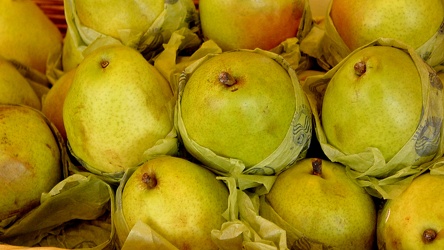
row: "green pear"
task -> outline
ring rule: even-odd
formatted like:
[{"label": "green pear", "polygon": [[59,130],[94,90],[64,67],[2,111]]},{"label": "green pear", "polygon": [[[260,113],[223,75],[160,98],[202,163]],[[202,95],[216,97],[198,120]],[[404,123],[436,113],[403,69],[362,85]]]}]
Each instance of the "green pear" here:
[{"label": "green pear", "polygon": [[407,53],[400,49],[388,46],[369,46],[347,58],[328,83],[322,104],[321,119],[327,142],[345,154],[354,154],[362,152],[369,147],[373,147],[379,149],[386,161],[390,160],[405,144],[415,132],[420,121],[422,109],[422,87],[420,75],[413,60]]},{"label": "green pear", "polygon": [[220,228],[225,221],[222,215],[228,207],[228,189],[222,181],[216,179],[216,175],[206,168],[191,162],[185,159],[171,156],[162,156],[149,160],[135,170],[124,186],[122,197],[122,208],[124,217],[130,229],[140,220],[145,223],[179,249],[219,249],[211,240],[211,230]]},{"label": "green pear", "polygon": [[9,60],[15,60],[26,66],[39,71],[44,74],[46,73],[47,61],[50,56],[60,52],[62,48],[62,43],[63,39],[62,34],[55,24],[45,14],[37,5],[33,0],[5,0],[0,2],[0,34],[2,34],[0,38],[0,55]]},{"label": "green pear", "polygon": [[[361,187],[356,184],[347,174],[343,165],[318,158],[305,158],[278,175],[269,193],[265,194],[265,201],[284,222],[291,228],[300,232],[302,238],[292,238],[290,232],[287,233],[288,247],[296,246],[304,239],[308,240],[314,244],[322,244],[325,249],[371,249],[375,239],[376,217],[376,209],[372,197]],[[280,225],[278,221],[273,219],[269,214],[261,212],[263,217]]]},{"label": "green pear", "polygon": [[180,105],[182,114],[183,123],[190,139],[202,146],[210,149],[218,155],[242,160],[246,167],[250,167],[260,162],[274,152],[284,139],[291,125],[296,103],[292,81],[288,73],[282,66],[272,59],[264,55],[247,51],[238,51],[219,54],[202,63],[192,74],[185,85]]},{"label": "green pear", "polygon": [[380,37],[388,37],[403,41],[416,49],[422,45],[434,35],[441,28],[444,18],[444,2],[440,0],[416,1],[417,0],[385,1],[381,0],[375,1],[364,1],[332,0],[331,5],[330,16],[336,29],[344,42],[352,51]]},{"label": "green pear", "polygon": [[48,122],[40,112],[33,108],[21,105],[12,105],[2,104],[0,107],[0,129],[1,133],[0,146],[0,182],[2,186],[0,189],[0,221],[9,220],[19,217],[39,204],[42,192],[47,192],[62,179],[61,155],[61,151],[57,140]]},{"label": "green pear", "polygon": [[173,127],[175,98],[168,82],[139,52],[129,47],[120,45],[112,45],[101,47],[88,54],[77,68],[63,106],[63,120],[69,145],[72,153],[90,170],[103,173],[119,173],[130,167],[134,167],[145,160],[144,153],[166,137],[172,131]]},{"label": "green pear", "polygon": [[0,103],[5,104],[21,104],[30,106],[37,109],[41,109],[41,102],[38,96],[30,84],[24,76],[8,61],[4,59],[0,59]]},{"label": "green pear", "polygon": [[444,201],[440,194],[444,183],[444,175],[431,175],[429,171],[413,179],[408,187],[398,196],[392,199],[386,201],[378,216],[377,229],[377,239],[379,249],[444,249],[443,231],[444,225],[444,212],[442,205]]}]

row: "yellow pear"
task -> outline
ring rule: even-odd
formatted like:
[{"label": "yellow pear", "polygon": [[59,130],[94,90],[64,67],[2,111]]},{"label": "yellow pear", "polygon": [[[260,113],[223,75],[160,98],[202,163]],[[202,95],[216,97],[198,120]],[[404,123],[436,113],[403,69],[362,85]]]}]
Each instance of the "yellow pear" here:
[{"label": "yellow pear", "polygon": [[0,221],[7,219],[13,219],[22,215],[34,207],[39,204],[41,194],[50,190],[54,185],[62,179],[61,152],[58,141],[43,114],[33,108],[21,105],[8,105],[4,104],[0,106],[0,130],[2,134],[0,144],[0,182],[2,186],[0,189]]},{"label": "yellow pear", "polygon": [[61,51],[63,38],[59,29],[32,0],[5,0],[0,2],[0,55],[10,60],[15,60],[26,66],[39,71],[44,74],[46,73],[47,61],[49,56]]},{"label": "yellow pear", "polygon": [[440,174],[436,175],[426,172],[413,180],[409,186],[398,196],[385,202],[378,216],[377,229],[378,249],[444,249],[443,231],[444,225],[444,211],[442,207],[444,199],[440,194],[444,183],[444,176]]},{"label": "yellow pear", "polygon": [[65,141],[67,139],[63,121],[63,107],[66,96],[70,88],[75,72],[75,68],[65,73],[57,80],[44,97],[42,101],[42,111],[45,115],[56,127]]},{"label": "yellow pear", "polygon": [[277,46],[285,40],[289,38],[297,36],[304,13],[306,0],[276,0],[246,1],[226,0],[222,1],[206,0],[199,0],[199,12],[203,35],[207,39],[213,40],[225,51],[236,49],[251,49],[260,48],[265,50],[269,50]]},{"label": "yellow pear", "polygon": [[[278,175],[273,185],[262,202],[266,202],[273,212],[264,209],[260,210],[262,216],[291,231],[287,235],[288,248],[295,249],[372,249],[375,238],[376,224],[376,209],[372,197],[352,179],[348,176],[343,165],[318,158],[307,158],[297,162],[291,167]],[[319,248],[308,248],[308,246],[301,248],[301,243],[305,240],[316,246],[323,245]],[[295,237],[296,229],[300,236]]]},{"label": "yellow pear", "polygon": [[30,106],[37,109],[41,109],[41,101],[36,93],[30,84],[24,76],[8,61],[0,58],[0,104],[21,104]]},{"label": "yellow pear", "polygon": [[77,68],[63,106],[63,119],[69,146],[73,154],[91,170],[108,173],[122,173],[126,168],[136,166],[146,159],[144,153],[169,134],[173,128],[175,98],[168,82],[137,50],[121,45],[102,46],[86,56]]},{"label": "yellow pear", "polygon": [[111,36],[117,39],[121,38],[122,32],[130,30],[130,31],[138,33],[145,33],[152,24],[164,9],[164,1],[154,0],[132,1],[124,1],[116,0],[112,1],[94,0],[75,0],[75,9],[81,23],[86,26],[106,35]]},{"label": "yellow pear", "polygon": [[422,45],[434,35],[440,28],[443,22],[444,14],[444,4],[442,0],[432,0],[424,1],[408,0],[392,1],[376,0],[360,1],[338,0],[332,0],[330,14],[332,20],[337,31],[347,46],[352,50],[362,46],[380,37],[387,37],[401,40],[416,49]]},{"label": "yellow pear", "polygon": [[140,220],[145,223],[179,249],[187,250],[196,249],[218,249],[211,239],[211,230],[220,229],[225,220],[222,215],[228,207],[228,190],[226,186],[221,180],[217,180],[215,174],[206,168],[182,158],[167,156],[162,156],[149,160],[135,170],[124,186],[122,197],[122,208],[124,217],[130,229]]}]

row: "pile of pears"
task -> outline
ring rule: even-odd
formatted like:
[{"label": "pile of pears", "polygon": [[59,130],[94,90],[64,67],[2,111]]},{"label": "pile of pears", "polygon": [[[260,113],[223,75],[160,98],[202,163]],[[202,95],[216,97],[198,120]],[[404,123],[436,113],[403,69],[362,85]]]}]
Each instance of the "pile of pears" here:
[{"label": "pile of pears", "polygon": [[[34,0],[6,0],[0,3],[0,182],[5,184],[0,188],[0,245],[9,243],[2,234],[26,221],[27,215],[41,204],[43,195],[56,189],[58,183],[73,175],[95,178],[109,186],[114,195],[110,200],[109,241],[99,245],[104,249],[400,249],[443,248],[444,210],[438,208],[444,201],[439,194],[444,178],[442,167],[444,160],[444,97],[443,93],[444,51],[444,2],[440,0],[418,2],[406,0],[396,2],[366,1],[362,3],[340,0],[325,1],[325,14],[313,17],[309,0],[264,0],[261,5],[250,3],[236,5],[236,0],[220,1],[211,0],[143,1],[64,1],[67,30],[57,27]],[[51,247],[59,249],[76,248],[68,237]],[[43,242],[23,242],[24,247],[42,247]],[[278,19],[274,28],[266,16]]]}]

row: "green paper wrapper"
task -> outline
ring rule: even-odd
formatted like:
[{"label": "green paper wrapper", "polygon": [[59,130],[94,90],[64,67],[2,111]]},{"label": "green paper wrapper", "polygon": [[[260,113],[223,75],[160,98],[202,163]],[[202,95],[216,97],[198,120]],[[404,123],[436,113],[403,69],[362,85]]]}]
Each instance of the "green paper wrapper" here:
[{"label": "green paper wrapper", "polygon": [[[305,39],[306,44],[301,43],[301,50],[306,53],[318,59],[318,63],[325,69],[328,70],[336,65],[340,62],[352,52],[346,45],[338,33],[329,14],[331,10],[332,1],[330,1],[327,11],[328,15],[323,18],[322,25],[314,25],[316,26]],[[432,37],[419,47],[415,49],[416,53],[428,63],[429,65],[434,66],[444,63],[444,34],[443,30],[444,24],[444,19],[440,27]],[[310,46],[310,45],[317,44],[317,46]]]},{"label": "green paper wrapper", "polygon": [[114,192],[109,185],[92,175],[87,176],[75,174],[68,177],[56,185],[50,192],[41,194],[41,204],[21,218],[8,228],[0,228],[0,242],[12,245],[16,245],[33,247],[42,246],[49,246],[72,249],[74,248],[99,250],[104,249],[114,249],[114,231],[111,220],[111,216],[113,209]]},{"label": "green paper wrapper", "polygon": [[[95,168],[75,155],[69,145],[69,140],[68,142],[68,149],[70,153],[75,159],[79,164],[71,164],[69,167],[69,171],[72,173],[76,173],[80,174],[85,173],[89,173],[94,174],[98,178],[110,184],[114,185],[118,185],[125,173],[125,171],[117,172],[104,172]],[[178,145],[177,134],[175,128],[173,128],[168,135],[164,138],[158,140],[155,145],[150,148],[146,149],[138,166],[147,160],[148,160],[159,155],[176,155],[178,151]]]},{"label": "green paper wrapper", "polygon": [[[172,33],[177,30],[183,28],[187,29],[190,35],[198,31],[198,14],[193,1],[189,0],[185,0],[165,1],[164,9],[149,27],[143,32],[122,28],[119,32],[119,37],[110,37],[82,24],[78,16],[76,6],[77,4],[75,0],[65,0],[64,2],[67,27],[67,32],[64,40],[63,57],[63,67],[64,71],[74,68],[85,57],[81,54],[91,43],[100,38],[107,37],[139,51],[148,59],[152,58],[162,50],[162,44],[168,41]],[[145,10],[142,4],[139,7],[139,13],[134,13],[134,15],[143,15]],[[139,5],[135,2],[133,7]],[[115,18],[111,16],[107,18]]]},{"label": "green paper wrapper", "polygon": [[330,80],[348,57],[323,75],[313,76],[307,78],[304,85],[314,115],[316,126],[316,135],[323,151],[331,161],[343,163],[347,168],[347,173],[353,178],[373,196],[389,199],[403,191],[413,178],[426,170],[429,166],[431,161],[442,155],[444,148],[442,118],[443,120],[443,102],[442,83],[437,76],[436,71],[423,61],[417,53],[411,48],[397,40],[381,38],[352,52],[349,56],[368,46],[391,46],[402,49],[409,54],[417,67],[422,82],[423,104],[423,115],[413,136],[395,156],[386,163],[381,152],[376,148],[369,148],[365,151],[357,154],[347,155],[330,145],[327,140],[320,121],[320,109],[324,92]]}]

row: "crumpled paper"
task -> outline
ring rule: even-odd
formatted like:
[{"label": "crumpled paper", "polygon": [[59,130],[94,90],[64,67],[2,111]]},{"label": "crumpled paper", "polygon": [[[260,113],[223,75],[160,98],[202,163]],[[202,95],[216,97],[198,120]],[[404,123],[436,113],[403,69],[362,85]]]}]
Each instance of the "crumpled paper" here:
[{"label": "crumpled paper", "polygon": [[346,155],[329,144],[324,133],[320,119],[323,94],[329,81],[347,58],[342,61],[323,75],[313,76],[307,78],[304,85],[314,116],[316,125],[315,131],[323,151],[331,161],[343,163],[347,168],[347,173],[353,178],[373,196],[388,199],[394,197],[404,190],[414,177],[420,174],[430,167],[430,162],[438,157],[442,156],[444,151],[443,130],[442,120],[444,115],[443,104],[442,82],[437,76],[436,71],[421,59],[414,49],[397,40],[386,38],[381,38],[362,47],[353,52],[349,56],[368,46],[393,46],[404,50],[409,54],[417,67],[422,81],[423,103],[423,115],[415,133],[400,151],[389,161],[385,162],[381,152],[376,148],[369,148],[365,151],[357,154]]},{"label": "crumpled paper", "polygon": [[66,178],[55,186],[50,192],[41,194],[41,204],[14,223],[12,226],[5,228],[0,228],[0,242],[12,245],[33,247],[44,246],[49,246],[72,249],[74,248],[99,250],[104,249],[113,249],[114,233],[110,216],[114,210],[113,206],[114,202],[114,192],[109,185],[92,175],[87,176],[78,174],[74,174]]},{"label": "crumpled paper", "polygon": [[[310,55],[318,59],[318,64],[322,66],[325,70],[329,70],[340,62],[352,52],[346,45],[338,33],[329,14],[331,10],[332,1],[331,0],[327,8],[327,16],[319,18],[315,21],[314,27],[304,39],[305,41],[301,42],[301,51]],[[433,36],[421,46],[415,49],[416,53],[428,63],[429,65],[434,66],[444,63],[444,34],[443,30],[444,24],[444,19],[443,23]],[[312,45],[317,44],[317,47]]]},{"label": "crumpled paper", "polygon": [[[76,5],[76,0],[65,0],[64,2],[67,25],[67,30],[64,42],[62,61],[64,72],[74,67],[85,58],[82,53],[87,47],[97,39],[105,37],[116,40],[124,45],[131,47],[141,52],[148,60],[158,54],[162,48],[162,44],[168,41],[172,33],[177,30],[183,28],[187,29],[189,33],[195,33],[198,29],[198,14],[193,1],[189,0],[165,1],[164,10],[155,20],[150,27],[146,27],[146,31],[142,33],[136,31],[125,29],[119,30],[120,37],[110,37],[82,24],[77,14]],[[144,10],[141,4],[139,13],[143,14]]]}]

